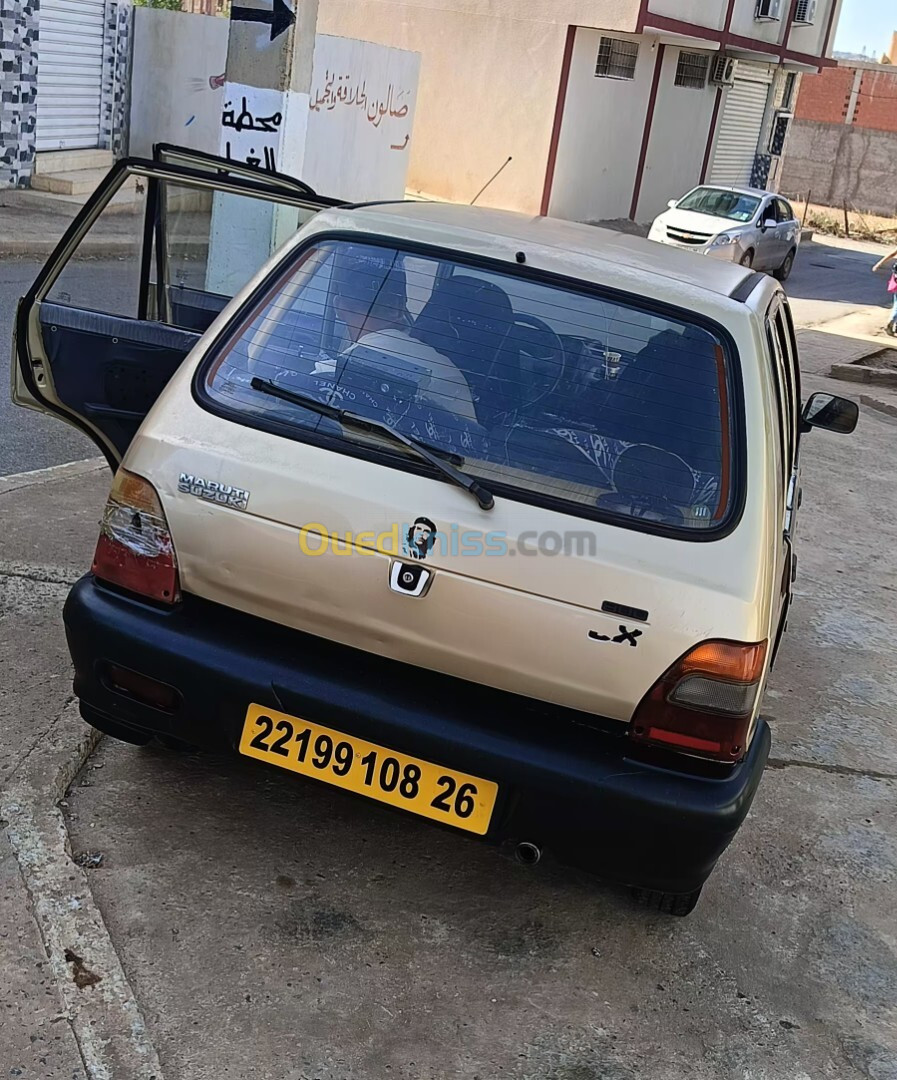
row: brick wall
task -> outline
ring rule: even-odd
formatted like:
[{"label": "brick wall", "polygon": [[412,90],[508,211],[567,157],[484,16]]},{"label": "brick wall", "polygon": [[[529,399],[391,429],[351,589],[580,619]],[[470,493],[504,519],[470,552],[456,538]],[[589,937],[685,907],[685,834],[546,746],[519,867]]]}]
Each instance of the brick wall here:
[{"label": "brick wall", "polygon": [[795,109],[796,120],[838,124],[849,123],[864,129],[893,132],[897,132],[897,71],[890,68],[876,69],[861,69],[861,80],[853,114],[848,115],[858,68],[845,66],[825,69],[817,75],[804,75]]},{"label": "brick wall", "polygon": [[820,122],[844,123],[847,113],[855,74],[852,68],[836,67],[823,69],[819,74],[808,74],[803,76],[795,110],[795,119]]},{"label": "brick wall", "polygon": [[853,123],[862,128],[881,131],[897,132],[897,72],[878,72],[866,70],[863,75]]}]

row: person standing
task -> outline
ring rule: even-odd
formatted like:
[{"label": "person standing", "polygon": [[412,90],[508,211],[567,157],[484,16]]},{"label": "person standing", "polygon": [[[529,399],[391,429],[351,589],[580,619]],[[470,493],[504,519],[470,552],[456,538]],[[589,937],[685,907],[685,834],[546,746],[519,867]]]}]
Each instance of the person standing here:
[{"label": "person standing", "polygon": [[[892,305],[891,316],[884,330],[891,336],[897,336],[897,262],[892,267],[890,279],[888,285],[888,291],[892,299]],[[897,258],[897,247],[881,259],[872,269],[872,273],[879,272],[884,265],[890,261]]]}]

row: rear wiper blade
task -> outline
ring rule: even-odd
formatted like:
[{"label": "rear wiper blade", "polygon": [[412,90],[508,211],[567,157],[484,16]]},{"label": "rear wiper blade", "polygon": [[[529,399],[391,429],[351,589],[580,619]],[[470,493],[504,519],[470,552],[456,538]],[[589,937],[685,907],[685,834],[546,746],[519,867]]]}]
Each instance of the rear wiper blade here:
[{"label": "rear wiper blade", "polygon": [[302,407],[347,426],[380,433],[410,449],[456,485],[468,491],[477,501],[482,510],[491,510],[494,506],[494,498],[491,492],[476,480],[441,458],[425,444],[406,435],[382,421],[372,420],[346,410],[318,401],[314,397],[280,387],[271,380],[253,377],[250,384],[253,389]]}]

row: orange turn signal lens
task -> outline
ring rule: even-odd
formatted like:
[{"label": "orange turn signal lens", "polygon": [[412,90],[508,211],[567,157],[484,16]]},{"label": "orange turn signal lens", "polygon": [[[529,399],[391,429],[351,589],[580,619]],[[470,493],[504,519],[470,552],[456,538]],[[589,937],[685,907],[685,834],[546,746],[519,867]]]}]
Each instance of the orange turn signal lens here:
[{"label": "orange turn signal lens", "polygon": [[695,673],[731,682],[750,683],[760,678],[763,671],[767,649],[767,641],[754,644],[747,644],[725,641],[709,641],[698,646],[683,657],[678,666],[679,677]]}]

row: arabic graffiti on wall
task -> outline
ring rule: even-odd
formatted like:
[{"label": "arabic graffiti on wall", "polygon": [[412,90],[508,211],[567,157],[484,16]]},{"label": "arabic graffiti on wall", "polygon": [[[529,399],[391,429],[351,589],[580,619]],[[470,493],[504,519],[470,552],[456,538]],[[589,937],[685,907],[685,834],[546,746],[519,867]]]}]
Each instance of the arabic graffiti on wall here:
[{"label": "arabic graffiti on wall", "polygon": [[335,197],[357,200],[403,197],[405,191],[412,142],[420,63],[420,54],[364,41],[319,34],[315,42],[312,83],[307,105],[308,132],[303,178],[319,191]]},{"label": "arabic graffiti on wall", "polygon": [[252,87],[240,84],[226,83],[221,118],[220,154],[225,158],[267,171],[278,170],[283,133],[285,96],[283,91]]},{"label": "arabic graffiti on wall", "polygon": [[[382,96],[372,93],[368,94],[366,78],[358,82],[351,74],[338,74],[325,70],[323,88],[312,93],[310,97],[310,110],[317,112],[324,110],[331,111],[340,106],[355,107],[361,110],[369,123],[378,129],[385,118],[404,119],[409,116],[410,108],[407,100],[411,95],[410,89],[397,88],[391,81]],[[406,133],[404,141],[401,145],[391,145],[391,149],[404,150],[410,139],[410,133]]]}]

